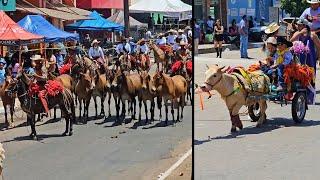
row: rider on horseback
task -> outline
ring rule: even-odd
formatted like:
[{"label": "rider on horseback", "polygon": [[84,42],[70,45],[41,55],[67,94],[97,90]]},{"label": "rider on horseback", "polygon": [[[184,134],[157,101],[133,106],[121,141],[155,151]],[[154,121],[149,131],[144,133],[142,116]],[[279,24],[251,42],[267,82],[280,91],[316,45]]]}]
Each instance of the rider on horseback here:
[{"label": "rider on horseback", "polygon": [[98,61],[100,64],[104,64],[105,63],[105,59],[104,54],[102,49],[99,45],[99,41],[96,39],[92,41],[91,46],[89,50],[89,53],[88,54],[90,59]]},{"label": "rider on horseback", "polygon": [[149,47],[148,47],[144,38],[141,39],[141,40],[137,42],[137,53],[139,56],[139,60],[143,59],[142,58],[143,55],[145,57],[147,62],[146,61],[148,68],[150,65],[150,61],[149,54],[150,52]]}]

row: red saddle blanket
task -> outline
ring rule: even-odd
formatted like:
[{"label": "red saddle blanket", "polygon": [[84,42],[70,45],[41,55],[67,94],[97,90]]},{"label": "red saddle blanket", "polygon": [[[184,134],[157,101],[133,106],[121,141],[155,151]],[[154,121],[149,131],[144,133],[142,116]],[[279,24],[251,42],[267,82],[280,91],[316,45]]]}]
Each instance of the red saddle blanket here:
[{"label": "red saddle blanket", "polygon": [[314,77],[314,72],[313,68],[306,65],[295,64],[291,64],[287,66],[286,66],[284,70],[284,80],[286,84],[290,87],[292,83],[292,80],[297,80],[301,83],[303,87],[306,87],[313,81]]},{"label": "red saddle blanket", "polygon": [[69,74],[73,65],[70,63],[66,63],[68,64],[64,64],[59,70],[60,75],[65,74]]}]

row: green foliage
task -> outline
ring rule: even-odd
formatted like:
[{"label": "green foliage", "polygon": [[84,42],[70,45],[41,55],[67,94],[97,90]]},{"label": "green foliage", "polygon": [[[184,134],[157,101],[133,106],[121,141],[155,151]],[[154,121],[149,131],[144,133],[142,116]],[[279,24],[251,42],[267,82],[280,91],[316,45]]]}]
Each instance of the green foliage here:
[{"label": "green foliage", "polygon": [[300,17],[304,10],[309,7],[309,4],[304,0],[281,0],[281,8],[285,10],[286,12],[291,14],[292,17]]}]

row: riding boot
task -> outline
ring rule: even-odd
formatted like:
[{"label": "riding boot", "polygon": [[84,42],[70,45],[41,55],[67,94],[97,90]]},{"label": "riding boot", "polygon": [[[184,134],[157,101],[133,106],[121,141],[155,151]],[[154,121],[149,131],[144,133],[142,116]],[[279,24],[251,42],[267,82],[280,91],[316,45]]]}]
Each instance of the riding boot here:
[{"label": "riding boot", "polygon": [[217,55],[216,57],[218,58],[219,56],[219,48],[215,48]]},{"label": "riding boot", "polygon": [[222,48],[218,49],[220,50],[219,53],[220,56],[218,57],[222,58]]}]

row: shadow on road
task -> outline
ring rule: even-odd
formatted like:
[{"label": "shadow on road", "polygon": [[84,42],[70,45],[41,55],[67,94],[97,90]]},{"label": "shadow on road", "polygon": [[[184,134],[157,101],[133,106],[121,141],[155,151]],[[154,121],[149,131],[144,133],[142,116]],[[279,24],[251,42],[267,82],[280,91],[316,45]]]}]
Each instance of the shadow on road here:
[{"label": "shadow on road", "polygon": [[167,125],[165,121],[159,121],[159,122],[154,125],[153,125],[149,127],[144,127],[141,129],[150,129],[162,127],[172,126],[173,125],[173,121],[168,121],[168,123]]},{"label": "shadow on road", "polygon": [[194,140],[194,145],[200,145],[214,140],[229,139],[238,138],[242,138],[246,137],[243,135],[254,135],[261,134],[263,133],[272,131],[280,128],[296,126],[294,127],[303,127],[318,126],[320,125],[320,121],[308,120],[303,121],[303,123],[299,124],[295,124],[292,119],[284,118],[274,118],[270,120],[260,128],[256,128],[255,126],[249,126],[235,133],[230,134],[222,136],[219,136],[204,140]]},{"label": "shadow on road", "polygon": [[[50,138],[59,137],[66,137],[62,135],[62,133],[60,134],[41,134],[37,135],[38,140],[36,141],[39,141]],[[32,140],[30,136],[19,136],[21,137],[16,137],[13,139],[4,141],[1,143],[7,143],[17,141],[15,142],[24,141],[29,141],[27,140],[35,141],[33,140]]]}]

